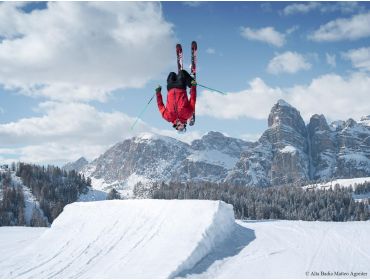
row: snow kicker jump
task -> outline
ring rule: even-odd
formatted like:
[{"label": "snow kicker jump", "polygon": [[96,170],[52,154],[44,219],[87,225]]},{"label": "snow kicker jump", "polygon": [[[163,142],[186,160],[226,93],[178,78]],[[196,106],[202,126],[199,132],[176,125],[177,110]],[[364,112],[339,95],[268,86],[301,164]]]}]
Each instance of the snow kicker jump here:
[{"label": "snow kicker jump", "polygon": [[114,201],[86,202],[69,204],[46,232],[23,251],[0,264],[0,278],[169,278],[174,277],[191,268],[222,242],[230,236],[236,226],[232,206],[219,201],[139,200],[118,200]]}]

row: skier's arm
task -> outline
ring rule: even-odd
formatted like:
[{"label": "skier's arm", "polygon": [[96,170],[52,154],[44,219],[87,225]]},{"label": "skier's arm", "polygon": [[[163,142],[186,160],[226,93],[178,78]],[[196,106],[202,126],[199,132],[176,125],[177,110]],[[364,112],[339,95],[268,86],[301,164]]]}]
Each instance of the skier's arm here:
[{"label": "skier's arm", "polygon": [[196,86],[194,85],[192,85],[190,91],[190,106],[194,114],[195,111],[196,97]]},{"label": "skier's arm", "polygon": [[170,122],[170,120],[168,118],[167,114],[167,110],[163,102],[163,97],[162,99],[161,91],[159,90],[157,91],[156,92],[157,102],[158,108],[161,114],[164,119]]}]

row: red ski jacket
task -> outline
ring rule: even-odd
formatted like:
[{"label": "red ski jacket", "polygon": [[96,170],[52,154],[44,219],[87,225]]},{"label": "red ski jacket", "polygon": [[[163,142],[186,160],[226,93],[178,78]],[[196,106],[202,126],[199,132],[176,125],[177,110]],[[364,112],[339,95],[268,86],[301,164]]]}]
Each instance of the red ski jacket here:
[{"label": "red ski jacket", "polygon": [[163,118],[169,122],[176,124],[176,121],[179,120],[183,123],[186,123],[188,119],[190,119],[195,111],[196,95],[196,86],[192,86],[190,90],[190,102],[187,96],[187,93],[185,89],[173,88],[168,91],[167,98],[166,106],[164,106],[162,97],[161,92],[157,92],[157,104],[160,112]]}]

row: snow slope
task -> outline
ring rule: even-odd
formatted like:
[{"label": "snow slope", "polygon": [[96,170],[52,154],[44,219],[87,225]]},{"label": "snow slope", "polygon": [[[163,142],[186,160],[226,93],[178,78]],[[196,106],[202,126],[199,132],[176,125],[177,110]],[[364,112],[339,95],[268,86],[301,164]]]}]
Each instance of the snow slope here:
[{"label": "snow slope", "polygon": [[47,229],[46,227],[42,227],[38,228],[34,227],[15,227],[0,227],[0,265],[6,260],[20,252],[28,245],[33,242],[40,237],[42,233],[44,233]]},{"label": "snow slope", "polygon": [[342,187],[351,187],[349,186],[355,187],[355,184],[359,184],[367,182],[370,182],[370,177],[359,177],[361,178],[342,179],[337,179],[329,182],[316,184],[311,185],[303,186],[304,189],[308,188],[312,188],[325,189],[334,188],[336,184],[338,184]]},{"label": "snow slope", "polygon": [[239,221],[235,222],[231,206],[219,201],[147,200],[122,200],[120,201],[78,202],[67,206],[63,212],[54,222],[50,228],[5,227],[0,229],[0,278],[195,278],[322,278],[343,278],[370,279],[370,222],[342,222],[266,221]]},{"label": "snow slope", "polygon": [[49,225],[49,224],[48,220],[40,206],[40,204],[32,193],[29,187],[25,186],[23,183],[21,178],[16,176],[16,172],[11,172],[11,176],[13,181],[22,187],[23,192],[25,201],[25,205],[24,209],[25,213],[25,217],[26,225],[30,226],[32,217],[33,211],[38,211],[40,216],[41,217],[42,217],[47,225]]},{"label": "snow slope", "polygon": [[[324,222],[280,221],[256,221],[244,222],[238,221],[239,227],[250,230],[243,234],[239,234],[239,239],[248,235],[251,242],[245,246],[236,255],[222,259],[218,256],[222,253],[222,248],[206,257],[192,269],[188,271],[187,278],[310,278],[336,278],[356,278],[351,273],[362,273],[357,278],[370,278],[370,222],[348,222],[344,223]],[[229,247],[237,241],[233,240],[223,246]],[[321,271],[329,274],[322,276]],[[336,276],[336,272],[343,273]],[[320,275],[315,275],[316,271]]]},{"label": "snow slope", "polygon": [[217,201],[135,200],[115,200],[117,201],[79,202],[66,206],[63,212],[39,238],[24,250],[20,250],[18,254],[0,263],[0,278],[163,278],[174,277],[191,268],[205,256],[231,235],[236,226],[232,207],[225,203]]}]

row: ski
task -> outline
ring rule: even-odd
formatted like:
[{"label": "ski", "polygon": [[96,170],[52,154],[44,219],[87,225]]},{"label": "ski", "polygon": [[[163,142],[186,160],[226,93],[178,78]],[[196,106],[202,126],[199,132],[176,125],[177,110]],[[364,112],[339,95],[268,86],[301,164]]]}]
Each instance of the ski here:
[{"label": "ski", "polygon": [[177,63],[178,69],[178,73],[181,70],[183,70],[183,53],[181,44],[177,44],[176,47]]},{"label": "ski", "polygon": [[191,73],[193,76],[195,80],[196,78],[196,71],[197,55],[197,45],[196,41],[192,41],[191,46]]}]

